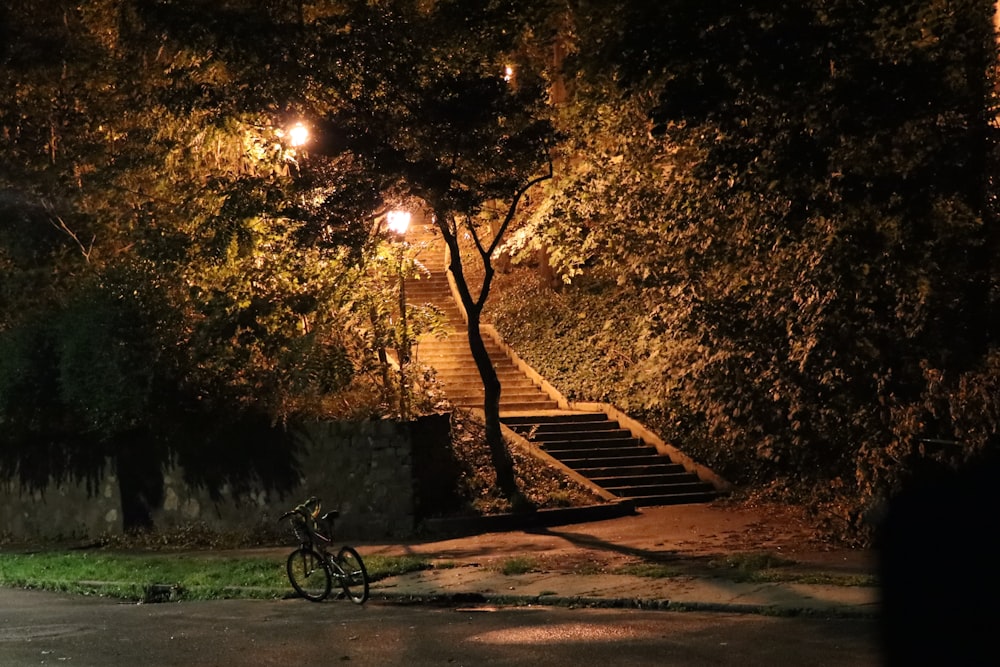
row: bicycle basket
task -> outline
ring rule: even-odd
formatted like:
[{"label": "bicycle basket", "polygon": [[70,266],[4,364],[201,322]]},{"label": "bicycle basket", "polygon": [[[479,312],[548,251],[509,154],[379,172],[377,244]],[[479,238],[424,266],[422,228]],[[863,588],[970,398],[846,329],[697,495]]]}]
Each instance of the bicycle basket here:
[{"label": "bicycle basket", "polygon": [[296,537],[300,544],[306,544],[311,543],[312,539],[305,519],[298,515],[294,515],[291,519],[291,523],[292,529]]}]

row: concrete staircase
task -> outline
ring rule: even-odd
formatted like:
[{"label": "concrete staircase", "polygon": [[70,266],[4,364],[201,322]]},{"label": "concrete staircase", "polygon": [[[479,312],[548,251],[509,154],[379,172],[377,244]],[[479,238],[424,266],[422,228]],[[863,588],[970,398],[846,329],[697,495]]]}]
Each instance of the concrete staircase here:
[{"label": "concrete staircase", "polygon": [[[715,488],[637,437],[604,414],[560,409],[559,403],[520,370],[510,357],[487,335],[483,335],[487,349],[501,382],[501,421],[557,460],[618,497],[631,500],[635,506],[645,506],[709,501],[717,496]],[[482,384],[468,345],[466,323],[452,296],[446,273],[443,245],[429,228],[418,226],[410,234],[411,241],[418,248],[417,259],[429,272],[429,276],[406,282],[408,304],[428,303],[438,308],[447,317],[446,338],[422,336],[414,347],[412,359],[434,368],[448,398],[456,407],[482,409],[484,400]]]},{"label": "concrete staircase", "polygon": [[[469,348],[466,322],[453,298],[447,278],[442,241],[436,241],[429,229],[418,226],[410,237],[421,249],[417,256],[418,261],[430,272],[429,277],[408,281],[406,285],[407,302],[411,304],[429,303],[438,308],[446,317],[447,338],[438,338],[433,335],[420,336],[412,352],[412,360],[434,368],[449,400],[457,407],[482,409],[484,404],[484,392],[480,376]],[[558,403],[527,377],[489,336],[483,335],[487,350],[501,383],[501,412],[558,410]]]},{"label": "concrete staircase", "polygon": [[599,486],[619,497],[631,499],[636,506],[663,505],[710,501],[717,496],[715,488],[666,456],[659,454],[655,447],[644,442],[602,413],[569,412],[561,415],[507,416],[502,419],[511,429],[539,445],[544,451]]}]

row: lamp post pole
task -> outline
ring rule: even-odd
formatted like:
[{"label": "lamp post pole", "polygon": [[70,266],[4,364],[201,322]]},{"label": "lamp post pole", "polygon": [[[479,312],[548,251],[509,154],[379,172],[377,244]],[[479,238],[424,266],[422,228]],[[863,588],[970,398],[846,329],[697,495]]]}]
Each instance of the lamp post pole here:
[{"label": "lamp post pole", "polygon": [[387,215],[387,223],[389,228],[395,235],[397,243],[397,259],[399,286],[399,303],[401,331],[400,338],[400,348],[398,352],[400,377],[400,415],[403,420],[408,419],[407,398],[408,390],[406,368],[408,364],[410,355],[410,346],[408,337],[407,314],[405,287],[405,277],[403,264],[405,244],[405,234],[410,224],[411,214],[405,211],[390,211]]}]

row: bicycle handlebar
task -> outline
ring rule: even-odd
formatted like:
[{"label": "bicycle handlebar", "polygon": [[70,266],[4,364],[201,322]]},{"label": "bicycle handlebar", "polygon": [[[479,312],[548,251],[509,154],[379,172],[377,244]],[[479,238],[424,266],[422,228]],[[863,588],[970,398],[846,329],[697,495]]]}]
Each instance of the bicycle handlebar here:
[{"label": "bicycle handlebar", "polygon": [[[279,522],[293,515],[298,515],[307,521],[311,519],[314,520],[318,518],[322,505],[320,499],[313,495],[293,509],[286,512],[278,519]],[[336,511],[327,513],[328,517],[331,514],[336,517]]]}]

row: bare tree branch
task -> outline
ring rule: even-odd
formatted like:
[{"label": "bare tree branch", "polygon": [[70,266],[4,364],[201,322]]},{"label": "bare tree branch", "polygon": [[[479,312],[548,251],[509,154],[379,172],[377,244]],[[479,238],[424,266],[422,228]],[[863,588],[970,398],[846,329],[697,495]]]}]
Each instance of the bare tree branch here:
[{"label": "bare tree branch", "polygon": [[85,245],[79,238],[77,234],[72,230],[68,226],[61,217],[51,212],[51,209],[49,221],[52,226],[61,231],[71,238],[79,248],[86,262],[90,264],[90,256],[92,252],[94,243],[96,239],[95,234],[90,241],[89,245]]},{"label": "bare tree branch", "polygon": [[502,241],[508,227],[514,217],[521,198],[526,194],[526,192],[539,183],[552,178],[553,174],[553,165],[551,159],[548,162],[548,173],[535,178],[528,182],[517,192],[511,203],[503,223],[494,238],[488,252],[488,256],[492,256],[493,253]]}]

